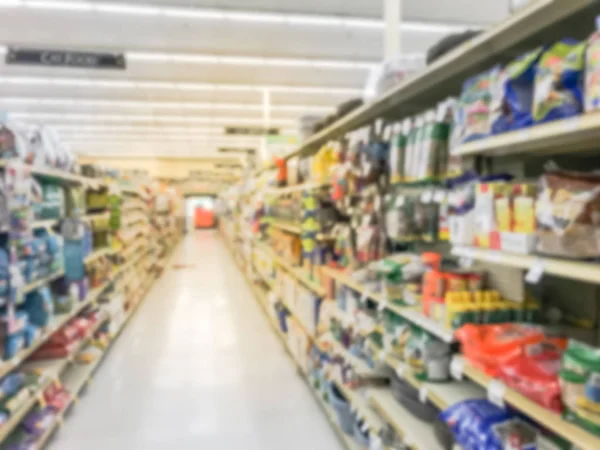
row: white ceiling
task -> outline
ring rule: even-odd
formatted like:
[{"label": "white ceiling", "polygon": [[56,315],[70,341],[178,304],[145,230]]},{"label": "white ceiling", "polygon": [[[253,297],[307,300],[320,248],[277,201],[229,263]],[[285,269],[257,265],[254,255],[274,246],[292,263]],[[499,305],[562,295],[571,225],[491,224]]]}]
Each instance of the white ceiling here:
[{"label": "white ceiling", "polygon": [[[8,111],[15,120],[59,125],[59,133],[80,153],[143,154],[176,154],[212,156],[218,147],[241,139],[221,136],[224,125],[264,125],[263,90],[268,89],[272,106],[270,124],[292,133],[301,115],[328,115],[340,102],[360,96],[371,67],[382,59],[383,39],[382,0],[190,0],[183,2],[160,0],[139,0],[124,2],[69,0],[0,0],[0,54],[8,45],[50,49],[126,52],[127,70],[89,70],[8,65],[0,61],[0,109]],[[404,65],[408,68],[420,67],[427,48],[450,32],[472,26],[483,27],[501,20],[508,12],[508,0],[404,0],[400,39]],[[261,139],[251,138],[242,143],[258,146]],[[170,140],[164,145],[156,139],[168,135]],[[87,129],[84,139],[75,132]]]}]

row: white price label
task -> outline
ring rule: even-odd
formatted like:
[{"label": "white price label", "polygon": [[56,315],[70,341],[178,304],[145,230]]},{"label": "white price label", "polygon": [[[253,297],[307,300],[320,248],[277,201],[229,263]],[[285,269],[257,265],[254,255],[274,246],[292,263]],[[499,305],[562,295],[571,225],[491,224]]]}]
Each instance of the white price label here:
[{"label": "white price label", "polygon": [[378,310],[379,312],[383,312],[387,307],[388,305],[388,301],[385,299],[384,299],[378,303]]},{"label": "white price label", "polygon": [[378,355],[379,360],[384,361],[386,360],[388,353],[388,351],[384,349],[385,350],[381,350]]},{"label": "white price label", "polygon": [[425,403],[427,402],[428,394],[428,388],[425,386],[421,386],[419,390],[419,400],[421,403]]},{"label": "white price label", "polygon": [[401,207],[404,205],[405,201],[405,197],[401,195],[397,197],[395,201],[395,206],[397,207]]},{"label": "white price label", "polygon": [[530,130],[527,130],[527,129],[520,132],[519,132],[518,136],[520,141],[525,141],[529,140],[530,136]]},{"label": "white price label", "polygon": [[403,363],[399,363],[396,367],[396,374],[402,379],[406,370],[406,365]]},{"label": "white price label", "polygon": [[446,191],[442,190],[436,190],[433,197],[433,201],[436,203],[443,203],[446,197]]},{"label": "white price label", "polygon": [[459,264],[462,268],[467,269],[471,269],[474,263],[474,262],[473,258],[466,257],[463,257],[459,258]]},{"label": "white price label", "polygon": [[489,382],[487,389],[488,400],[492,403],[500,407],[504,408],[504,398],[506,390],[506,386],[499,380],[494,379]]},{"label": "white price label", "polygon": [[378,436],[375,436],[371,437],[369,445],[369,450],[382,450],[382,441],[380,437]]},{"label": "white price label", "polygon": [[534,265],[530,268],[525,277],[525,281],[529,284],[538,284],[541,279],[544,273],[544,261],[538,258],[535,262]]},{"label": "white price label", "polygon": [[565,130],[569,132],[578,130],[580,127],[580,119],[579,117],[576,117],[563,121]]},{"label": "white price label", "polygon": [[434,194],[433,191],[429,190],[427,190],[421,194],[421,202],[425,204],[431,203],[431,202],[433,199]]},{"label": "white price label", "polygon": [[453,357],[453,358],[450,365],[450,370],[452,377],[456,380],[460,381],[463,379],[464,367],[464,360],[460,357]]}]

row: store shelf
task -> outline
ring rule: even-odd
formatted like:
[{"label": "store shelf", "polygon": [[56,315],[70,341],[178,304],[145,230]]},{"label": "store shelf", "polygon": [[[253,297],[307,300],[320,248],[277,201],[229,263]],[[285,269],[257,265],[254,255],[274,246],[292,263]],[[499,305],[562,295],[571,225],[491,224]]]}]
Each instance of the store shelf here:
[{"label": "store shelf", "polygon": [[328,421],[342,443],[347,450],[362,450],[360,446],[353,440],[353,438],[343,432],[340,427],[338,420],[333,409],[315,390],[310,384],[309,379],[307,381],[309,388],[317,403],[321,408]]},{"label": "store shelf", "polygon": [[138,189],[131,187],[120,187],[121,193],[130,195],[135,196],[141,197],[141,193]]},{"label": "store shelf", "polygon": [[302,233],[302,229],[300,225],[289,222],[275,220],[270,224],[274,227],[283,231],[285,231],[291,233],[300,235]]},{"label": "store shelf", "polygon": [[455,246],[451,251],[454,256],[470,258],[476,260],[520,269],[527,270],[539,264],[543,264],[544,273],[560,277],[596,284],[600,283],[600,264],[591,262],[584,262],[530,255],[524,255],[480,248]]},{"label": "store shelf", "polygon": [[401,377],[417,390],[424,393],[427,397],[438,409],[443,410],[455,404],[468,399],[486,398],[486,393],[484,389],[474,383],[467,381],[454,381],[430,383],[421,381],[417,379],[405,363],[393,356],[389,354],[385,356],[385,361],[390,367],[394,369],[397,375]]},{"label": "store shelf", "polygon": [[[306,382],[311,393],[314,397],[317,403],[321,408],[332,428],[346,449],[347,450],[362,450],[358,444],[349,436],[342,431],[337,421],[335,414],[330,405],[325,402],[315,390],[311,384],[310,380],[303,371],[302,367],[298,363],[294,358],[288,347],[286,336],[280,329],[279,325],[273,317],[268,313],[268,305],[265,293],[258,288],[255,284],[251,282],[244,272],[240,269],[241,272],[254,295],[257,302],[262,308],[266,316],[268,321],[276,335],[279,339],[284,349],[286,354]],[[225,240],[226,246],[234,260],[234,254],[233,249]]]},{"label": "store shelf", "polygon": [[23,369],[40,374],[42,382],[37,390],[31,394],[31,399],[23,405],[24,406],[12,416],[9,421],[0,427],[0,442],[3,442],[12,431],[16,429],[22,420],[38,402],[42,394],[47,387],[58,378],[63,371],[72,363],[74,358],[88,342],[93,335],[108,318],[105,313],[100,320],[93,326],[85,337],[81,339],[73,349],[69,356],[64,358],[39,361],[32,362],[23,365]]},{"label": "store shelf", "polygon": [[386,304],[387,309],[403,317],[407,320],[411,322],[434,335],[444,342],[451,343],[455,341],[454,332],[446,328],[436,321],[425,316],[420,310],[420,306],[415,308],[411,307],[403,307],[391,304]]},{"label": "store shelf", "polygon": [[296,311],[285,299],[281,298],[280,301],[291,314],[292,316],[308,337],[312,340],[314,340],[316,336],[304,322],[297,313]]},{"label": "store shelf", "polygon": [[332,185],[328,182],[324,183],[310,182],[308,183],[298,184],[298,185],[276,188],[267,189],[266,192],[268,194],[277,196],[278,195],[283,195],[295,192],[299,192],[312,190],[329,187]]},{"label": "store shelf", "polygon": [[319,284],[312,280],[310,278],[303,269],[291,265],[283,258],[277,255],[269,248],[264,243],[253,244],[264,252],[274,261],[287,272],[293,276],[310,290],[322,298],[325,297],[325,291]]},{"label": "store shelf", "polygon": [[32,222],[31,225],[31,229],[35,229],[50,228],[56,225],[60,222],[61,219],[49,219],[45,220],[37,220]]},{"label": "store shelf", "polygon": [[571,152],[581,150],[597,150],[600,137],[600,113],[590,113],[563,120],[559,120],[552,122],[471,142],[458,147],[456,154],[463,156],[473,156],[477,155],[496,156],[529,153],[549,154]]},{"label": "store shelf", "polygon": [[96,358],[89,364],[72,364],[69,369],[64,372],[61,377],[62,382],[66,389],[76,398],[85,385],[89,382],[95,369],[101,362],[104,352],[96,348],[90,347],[85,350],[96,354]]},{"label": "store shelf", "polygon": [[[536,0],[491,28],[447,53],[418,73],[361,107],[355,110],[309,138],[295,151],[286,155],[286,159],[311,153],[330,140],[379,118],[393,115],[397,117],[433,107],[436,102],[443,100],[451,93],[458,93],[465,79],[499,63],[515,56],[538,45],[555,41],[566,35],[582,35],[581,18],[594,16],[596,11],[595,0]],[[273,166],[264,167],[261,172]]]},{"label": "store shelf", "polygon": [[[579,427],[562,419],[561,415],[548,410],[529,399],[511,388],[507,387],[504,394],[504,401],[537,422],[541,425],[559,435],[575,445],[578,449],[585,450],[595,450],[600,449],[600,438],[591,434]],[[468,363],[462,356],[455,356],[454,358],[462,362],[464,375],[485,389],[486,389],[493,379]]]},{"label": "store shelf", "polygon": [[372,300],[378,303],[381,303],[386,301],[382,294],[375,292],[371,288],[356,281],[346,273],[340,270],[329,267],[322,267],[321,270],[323,275],[334,279],[338,282],[361,294],[365,295]]},{"label": "store shelf", "polygon": [[45,329],[42,335],[29,347],[20,351],[10,360],[4,361],[0,364],[0,378],[4,376],[16,368],[47,340],[55,331],[63,326],[87,307],[94,304],[101,293],[110,285],[111,281],[109,281],[89,292],[85,300],[75,305],[72,311],[66,314],[55,315],[50,321],[49,325]]},{"label": "store shelf", "polygon": [[0,426],[0,442],[3,442],[10,434],[21,422],[27,415],[32,408],[39,402],[39,395],[37,392],[43,392],[50,384],[52,380],[46,379],[40,384],[40,389],[35,393],[32,392],[27,401],[23,403],[22,407],[11,415],[7,421]]},{"label": "store shelf", "polygon": [[355,372],[359,377],[372,379],[383,378],[389,378],[386,374],[370,367],[364,360],[355,356],[339,342],[328,333],[324,337],[320,338],[320,348],[327,348],[327,343],[330,346],[331,352],[339,356],[352,366]]},{"label": "store shelf", "polygon": [[113,254],[115,252],[110,248],[103,248],[94,251],[84,259],[84,264],[88,264],[99,258]]},{"label": "store shelf", "polygon": [[380,389],[369,390],[370,401],[373,406],[392,427],[395,431],[402,439],[404,443],[413,449],[420,450],[443,450],[443,448],[437,440],[434,433],[432,424],[423,421],[415,417],[396,401],[389,389]]},{"label": "store shelf", "polygon": [[372,435],[378,435],[385,427],[385,422],[381,420],[379,416],[372,410],[369,404],[368,399],[363,397],[360,393],[346,386],[339,377],[334,375],[330,378],[340,390],[351,405],[353,411],[367,424]]},{"label": "store shelf", "polygon": [[453,331],[447,329],[437,322],[423,315],[418,309],[418,307],[408,306],[401,306],[390,303],[386,300],[382,294],[373,292],[370,288],[357,282],[345,273],[339,270],[327,267],[321,268],[323,275],[333,278],[338,282],[363,295],[380,304],[384,304],[387,309],[401,316],[431,333],[447,343],[454,342],[454,335]]},{"label": "store shelf", "polygon": [[0,160],[0,168],[4,168],[10,164],[21,164],[29,168],[32,174],[38,177],[61,181],[66,183],[77,184],[81,184],[88,187],[97,188],[105,186],[105,183],[97,179],[74,174],[72,173],[57,169],[24,164],[23,160],[14,160],[8,159],[6,160]]},{"label": "store shelf", "polygon": [[50,283],[55,280],[64,276],[64,271],[62,269],[46,277],[36,280],[25,285],[21,290],[22,294],[26,294],[41,287]]}]

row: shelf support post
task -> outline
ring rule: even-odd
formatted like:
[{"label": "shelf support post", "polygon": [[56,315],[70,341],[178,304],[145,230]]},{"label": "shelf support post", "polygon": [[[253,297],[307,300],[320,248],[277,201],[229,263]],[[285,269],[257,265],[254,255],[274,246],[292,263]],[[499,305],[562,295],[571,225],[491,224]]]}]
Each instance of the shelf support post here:
[{"label": "shelf support post", "polygon": [[400,25],[402,18],[402,0],[383,0],[384,4],[384,22],[385,26],[384,31],[384,59],[388,60],[401,54],[401,40]]}]

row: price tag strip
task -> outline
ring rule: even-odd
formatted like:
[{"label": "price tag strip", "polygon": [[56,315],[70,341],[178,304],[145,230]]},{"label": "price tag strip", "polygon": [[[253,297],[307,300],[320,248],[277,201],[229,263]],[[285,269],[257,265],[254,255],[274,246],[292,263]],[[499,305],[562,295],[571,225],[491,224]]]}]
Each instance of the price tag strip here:
[{"label": "price tag strip", "polygon": [[543,259],[538,258],[533,265],[529,270],[526,275],[524,280],[529,284],[538,284],[543,276],[545,267]]},{"label": "price tag strip", "polygon": [[499,380],[494,379],[489,382],[487,389],[488,400],[492,403],[502,408],[505,406],[504,402],[504,398],[506,390],[506,385]]},{"label": "price tag strip", "polygon": [[460,357],[453,357],[450,366],[450,371],[453,378],[458,381],[462,381],[464,372],[464,360]]}]

